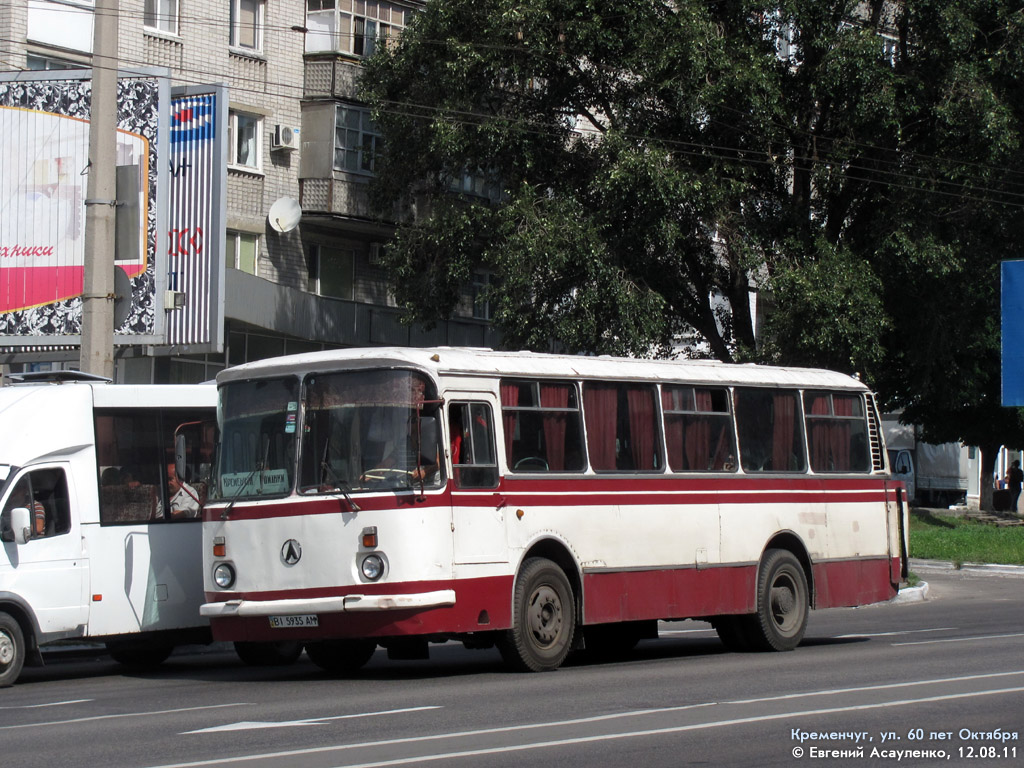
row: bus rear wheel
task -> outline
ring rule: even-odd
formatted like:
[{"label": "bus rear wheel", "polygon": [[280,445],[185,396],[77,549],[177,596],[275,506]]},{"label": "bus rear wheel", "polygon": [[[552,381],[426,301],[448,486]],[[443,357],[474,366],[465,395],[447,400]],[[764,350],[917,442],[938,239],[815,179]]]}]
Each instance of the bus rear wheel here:
[{"label": "bus rear wheel", "polygon": [[788,550],[772,549],[767,552],[759,572],[757,598],[757,613],[747,617],[746,635],[755,647],[762,650],[786,651],[795,649],[804,637],[809,611],[809,592],[805,573],[799,560]]},{"label": "bus rear wheel", "polygon": [[530,558],[524,564],[517,579],[513,599],[513,620],[511,629],[502,634],[498,646],[504,660],[515,669],[522,671],[549,671],[559,668],[571,651],[576,628],[576,615],[574,595],[565,573],[554,563],[544,558]]},{"label": "bus rear wheel", "polygon": [[0,613],[0,687],[9,687],[17,680],[24,665],[26,653],[24,638],[20,625],[13,617],[6,613]]},{"label": "bus rear wheel", "polygon": [[751,617],[744,615],[724,615],[713,618],[711,622],[719,637],[726,649],[733,652],[743,652],[751,650],[752,646],[749,636],[749,626]]},{"label": "bus rear wheel", "polygon": [[305,648],[307,655],[313,663],[328,673],[341,675],[354,673],[360,669],[370,660],[376,649],[376,644],[373,640],[351,639],[342,640],[328,640],[306,643]]}]

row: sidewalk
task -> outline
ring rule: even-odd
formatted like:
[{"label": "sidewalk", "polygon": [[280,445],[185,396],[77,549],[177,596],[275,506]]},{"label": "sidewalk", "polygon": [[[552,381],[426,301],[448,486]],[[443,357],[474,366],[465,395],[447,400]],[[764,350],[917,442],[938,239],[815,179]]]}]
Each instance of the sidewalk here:
[{"label": "sidewalk", "polygon": [[[909,563],[909,570],[919,576],[930,573],[943,573],[952,574],[957,573],[970,576],[1014,578],[1024,579],[1024,566],[988,564],[967,564],[957,567],[952,562],[931,560],[911,559]],[[926,581],[922,580],[913,587],[901,588],[899,594],[890,602],[897,603],[919,602],[928,599],[930,587]]]}]

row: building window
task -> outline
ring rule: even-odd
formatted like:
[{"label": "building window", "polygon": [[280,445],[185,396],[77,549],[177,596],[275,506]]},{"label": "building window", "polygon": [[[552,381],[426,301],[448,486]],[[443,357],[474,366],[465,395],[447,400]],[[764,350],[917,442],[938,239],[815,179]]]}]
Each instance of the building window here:
[{"label": "building window", "polygon": [[335,153],[334,168],[339,170],[370,173],[374,172],[374,158],[383,148],[383,140],[377,133],[376,128],[372,123],[368,110],[338,105],[336,112],[335,143]]},{"label": "building window", "polygon": [[257,264],[260,247],[260,239],[259,235],[248,233],[227,231],[227,256],[226,265],[250,274],[258,275]]},{"label": "building window", "polygon": [[178,34],[178,0],[145,0],[144,11],[144,23],[145,27],[174,35]]},{"label": "building window", "polygon": [[262,117],[231,111],[229,115],[229,154],[228,161],[229,165],[259,170],[260,166]]},{"label": "building window", "polygon": [[310,279],[310,290],[315,294],[327,297],[350,300],[354,299],[355,267],[355,252],[351,249],[331,248],[313,244],[310,253],[309,275]]},{"label": "building window", "polygon": [[396,44],[399,36],[409,20],[412,11],[394,3],[378,0],[307,0],[306,25],[308,31],[305,38],[307,52],[327,51],[348,53],[365,57],[371,56],[379,43],[389,46]]},{"label": "building window", "polygon": [[472,276],[471,289],[472,311],[472,317],[476,319],[485,320],[492,320],[492,315],[489,298],[491,294],[491,284],[492,274],[483,272],[474,272]]},{"label": "building window", "polygon": [[43,71],[73,69],[87,68],[87,65],[40,55],[27,54],[26,59],[26,69],[33,71]]},{"label": "building window", "polygon": [[262,35],[265,0],[230,0],[230,43],[232,47],[258,51],[262,49]]}]

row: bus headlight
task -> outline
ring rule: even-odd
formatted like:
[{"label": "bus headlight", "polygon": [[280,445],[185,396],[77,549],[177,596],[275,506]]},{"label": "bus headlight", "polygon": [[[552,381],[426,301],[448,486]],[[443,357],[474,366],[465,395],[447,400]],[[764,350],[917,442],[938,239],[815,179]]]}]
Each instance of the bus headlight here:
[{"label": "bus headlight", "polygon": [[369,554],[362,560],[361,567],[362,574],[368,581],[375,581],[381,578],[385,569],[383,560],[378,554]]},{"label": "bus headlight", "polygon": [[236,576],[233,566],[227,563],[221,563],[214,567],[213,575],[214,581],[217,586],[222,589],[228,589],[234,585]]}]

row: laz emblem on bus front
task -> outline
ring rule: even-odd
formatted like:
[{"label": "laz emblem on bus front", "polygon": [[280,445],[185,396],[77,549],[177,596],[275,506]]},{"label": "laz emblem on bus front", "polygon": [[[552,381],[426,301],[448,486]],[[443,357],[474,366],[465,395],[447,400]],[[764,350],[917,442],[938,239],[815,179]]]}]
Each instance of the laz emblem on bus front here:
[{"label": "laz emblem on bus front", "polygon": [[301,546],[297,540],[293,539],[289,539],[283,544],[281,552],[281,558],[283,563],[290,566],[298,563],[302,555],[302,551]]}]

